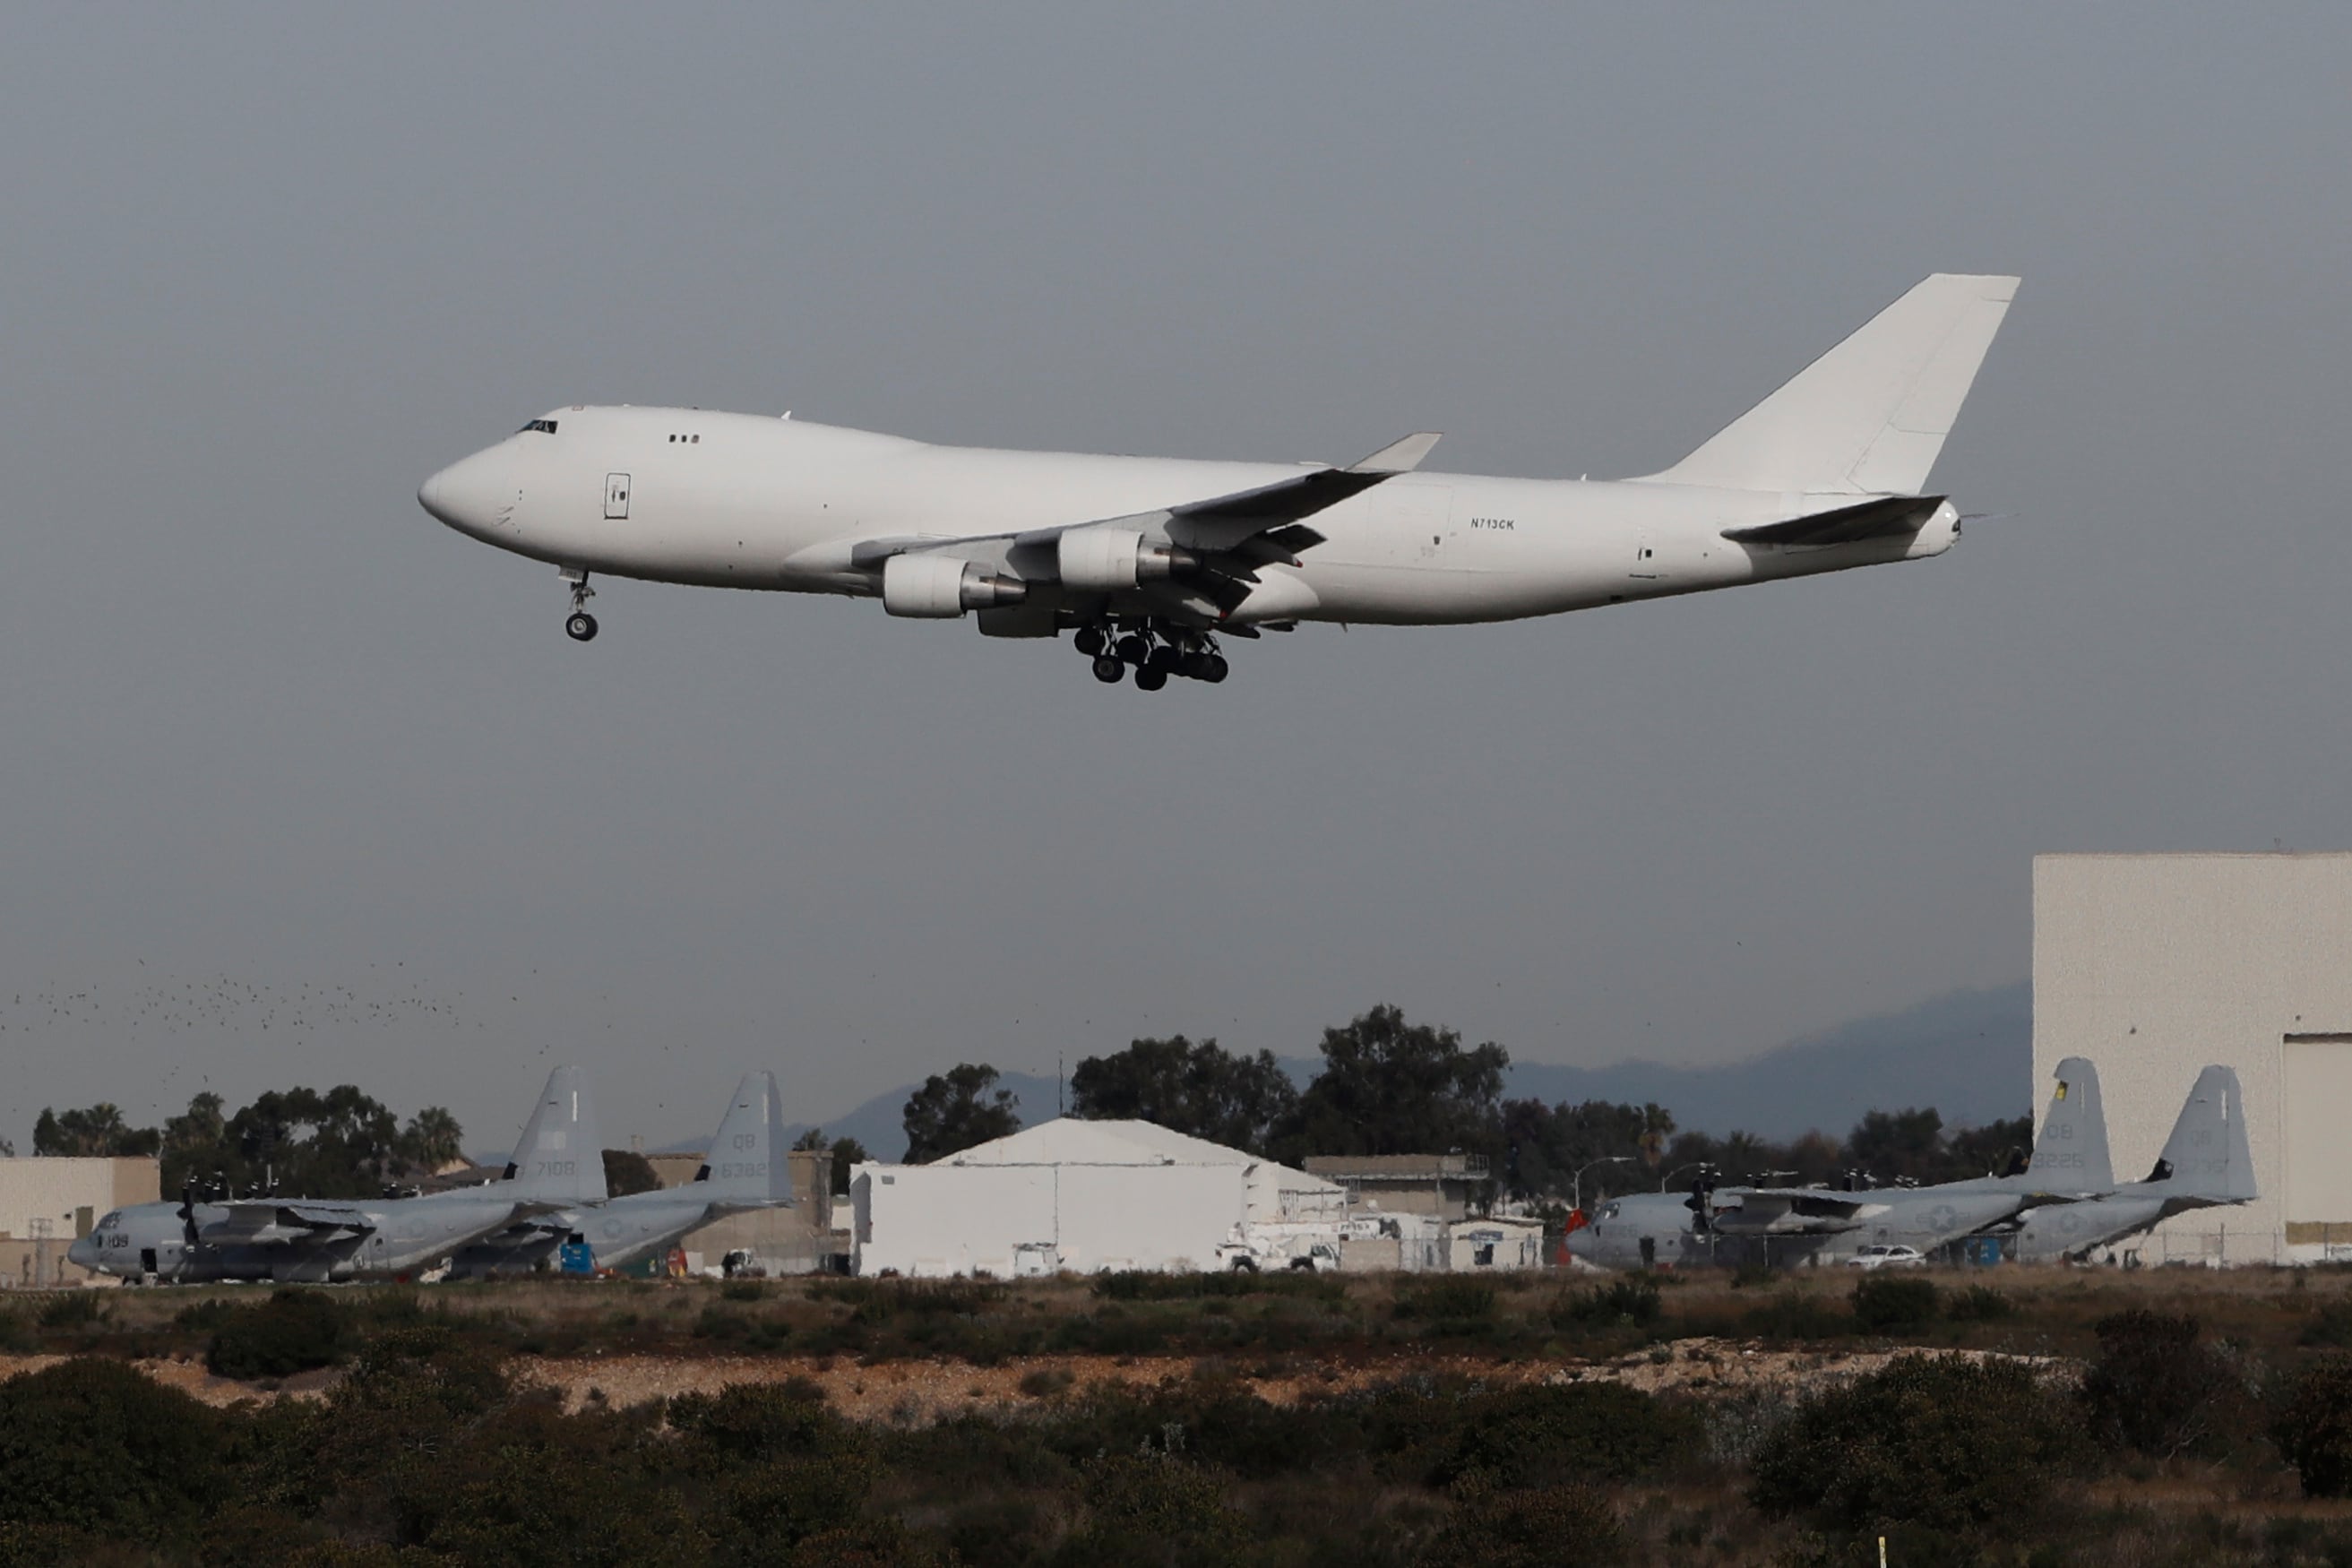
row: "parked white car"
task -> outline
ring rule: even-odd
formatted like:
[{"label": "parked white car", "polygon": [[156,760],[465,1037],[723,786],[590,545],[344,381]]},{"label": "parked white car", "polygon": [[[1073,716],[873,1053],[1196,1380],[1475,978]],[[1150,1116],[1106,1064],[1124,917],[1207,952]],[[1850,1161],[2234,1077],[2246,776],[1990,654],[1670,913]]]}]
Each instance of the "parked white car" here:
[{"label": "parked white car", "polygon": [[1846,1260],[1850,1267],[1867,1269],[1925,1267],[1927,1261],[1924,1255],[1910,1246],[1889,1244],[1876,1244],[1864,1248]]}]

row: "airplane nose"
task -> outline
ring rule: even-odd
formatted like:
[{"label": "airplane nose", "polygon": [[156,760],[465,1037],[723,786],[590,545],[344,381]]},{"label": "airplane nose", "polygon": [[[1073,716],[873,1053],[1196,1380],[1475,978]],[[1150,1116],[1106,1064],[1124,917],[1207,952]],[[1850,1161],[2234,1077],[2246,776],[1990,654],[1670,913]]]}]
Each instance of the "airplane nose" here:
[{"label": "airplane nose", "polygon": [[519,493],[501,458],[493,452],[481,452],[463,459],[428,477],[418,491],[419,503],[431,515],[447,526],[482,538],[510,519]]},{"label": "airplane nose", "polygon": [[67,1258],[70,1263],[85,1268],[95,1269],[100,1262],[100,1249],[95,1233],[76,1239],[68,1249]]}]

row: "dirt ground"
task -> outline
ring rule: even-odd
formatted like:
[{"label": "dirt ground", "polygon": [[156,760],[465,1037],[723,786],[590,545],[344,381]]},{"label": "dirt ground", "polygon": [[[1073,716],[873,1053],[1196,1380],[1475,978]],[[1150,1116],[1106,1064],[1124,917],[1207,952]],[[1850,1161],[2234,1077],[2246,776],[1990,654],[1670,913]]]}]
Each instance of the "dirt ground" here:
[{"label": "dirt ground", "polygon": [[[1216,1363],[1179,1357],[1037,1356],[982,1367],[953,1361],[907,1360],[867,1365],[840,1357],[618,1354],[573,1360],[518,1356],[508,1366],[518,1382],[558,1390],[570,1412],[599,1400],[621,1407],[688,1392],[714,1392],[731,1384],[809,1380],[845,1416],[864,1421],[915,1426],[969,1412],[1004,1413],[1054,1395],[1024,1393],[1024,1383],[1068,1390],[1103,1384],[1152,1385],[1209,1371],[1234,1376],[1269,1403],[1283,1405],[1423,1373],[1503,1383],[1609,1381],[1654,1392],[1676,1389],[1738,1391],[1777,1386],[1793,1391],[1874,1370],[1900,1352],[1770,1350],[1724,1340],[1698,1338],[1606,1361],[1524,1359],[1505,1362],[1464,1355],[1404,1354],[1339,1362],[1292,1355],[1260,1363]],[[331,1369],[253,1384],[211,1375],[198,1360],[147,1359],[131,1363],[149,1376],[216,1407],[248,1400],[322,1397],[342,1374]],[[65,1357],[0,1355],[0,1380],[54,1364]]]}]

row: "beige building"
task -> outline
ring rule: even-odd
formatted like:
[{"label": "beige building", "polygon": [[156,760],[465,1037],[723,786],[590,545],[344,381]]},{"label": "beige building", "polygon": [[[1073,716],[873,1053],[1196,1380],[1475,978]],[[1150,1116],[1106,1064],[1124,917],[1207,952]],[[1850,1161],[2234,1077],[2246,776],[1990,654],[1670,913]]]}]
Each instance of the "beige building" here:
[{"label": "beige building", "polygon": [[1342,1185],[1353,1206],[1375,1208],[1391,1214],[1423,1215],[1445,1220],[1461,1220],[1474,1212],[1488,1194],[1488,1164],[1484,1155],[1457,1153],[1414,1153],[1391,1155],[1309,1156],[1302,1163],[1308,1173]]},{"label": "beige building", "polygon": [[159,1200],[159,1161],[150,1156],[121,1158],[0,1158],[0,1287],[36,1287],[82,1282],[89,1272],[64,1261],[67,1249],[74,1240],[89,1233],[100,1216],[113,1209]]},{"label": "beige building", "polygon": [[[748,1253],[752,1268],[768,1275],[815,1272],[836,1267],[835,1258],[847,1250],[846,1237],[837,1237],[833,1225],[833,1194],[829,1192],[832,1157],[828,1151],[794,1150],[789,1153],[793,1205],[751,1211],[725,1217],[688,1234],[676,1245],[686,1254],[689,1271],[719,1268],[729,1253]],[[705,1163],[700,1154],[657,1154],[646,1156],[664,1188],[676,1188],[692,1182]]]},{"label": "beige building", "polygon": [[2139,1244],[2143,1260],[2283,1261],[2352,1257],[2352,853],[2044,855],[2034,859],[2033,1027],[2036,1104],[2059,1059],[2081,1054],[2098,1068],[2116,1176],[2131,1181],[2147,1175],[2199,1069],[2211,1062],[2234,1068],[2243,1089],[2246,1126],[2262,1196],[2252,1204],[2179,1215]]}]

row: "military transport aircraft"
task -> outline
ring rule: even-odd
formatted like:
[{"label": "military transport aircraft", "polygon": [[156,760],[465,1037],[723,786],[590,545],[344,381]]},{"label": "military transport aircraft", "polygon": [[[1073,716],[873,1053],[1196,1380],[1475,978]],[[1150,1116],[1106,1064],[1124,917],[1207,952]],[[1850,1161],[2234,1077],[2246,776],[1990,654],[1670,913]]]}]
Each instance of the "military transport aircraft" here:
[{"label": "military transport aircraft", "polygon": [[1932,275],[1682,461],[1659,473],[1615,482],[1540,480],[1420,471],[1437,436],[1412,435],[1346,468],[952,447],[791,418],[678,408],[572,405],[528,421],[516,434],[431,476],[418,492],[425,510],[456,531],[559,568],[571,591],[568,635],[585,643],[599,630],[587,606],[592,574],[685,584],[878,598],[891,616],[951,619],[973,611],[985,636],[1049,638],[1069,629],[1098,679],[1159,689],[1172,675],[1215,683],[1228,673],[1221,640],[1320,622],[1411,624],[1494,622],[1941,554],[1959,534],[1960,514],[1926,481],[2015,290],[2015,277]]},{"label": "military transport aircraft", "polygon": [[677,1187],[628,1194],[599,1203],[532,1216],[463,1247],[451,1261],[452,1279],[530,1272],[543,1268],[566,1241],[585,1243],[596,1268],[622,1268],[717,1219],[750,1210],[789,1205],[792,1200],[788,1155],[782,1142],[782,1118],[777,1080],[769,1071],[747,1075],[735,1092],[695,1179]]},{"label": "military transport aircraft", "polygon": [[[2192,1209],[2243,1204],[2260,1196],[2242,1116],[2241,1088],[2233,1069],[2213,1064],[2202,1069],[2152,1171],[2146,1180],[2116,1186],[2109,1175],[2099,1196],[2089,1202],[2029,1209],[2020,1216],[2011,1251],[2020,1261],[2076,1258],[2149,1229],[2160,1221]],[[2103,1163],[2106,1152],[2103,1128],[2096,1153]]]},{"label": "military transport aircraft", "polygon": [[[1636,1194],[1611,1200],[1566,1238],[1570,1256],[1605,1268],[1832,1261],[1873,1246],[1906,1245],[1922,1253],[2013,1217],[2032,1205],[2063,1205],[2102,1191],[2112,1180],[2084,1169],[2081,1152],[2095,1142],[2104,1168],[2105,1131],[2093,1070],[2083,1058],[2062,1061],[2049,1108],[2025,1172],[1913,1188],[1759,1188],[1700,1184],[1690,1193]],[[2094,1085],[2087,1095],[2078,1089],[2086,1078]]]},{"label": "military transport aircraft", "polygon": [[200,1203],[191,1189],[179,1203],[152,1203],[109,1213],[68,1251],[70,1262],[120,1277],[173,1281],[261,1280],[311,1282],[397,1276],[428,1268],[480,1236],[503,1229],[519,1219],[600,1200],[606,1194],[599,1127],[579,1068],[565,1067],[551,1073],[500,1181],[412,1197],[366,1201],[269,1197]]}]

